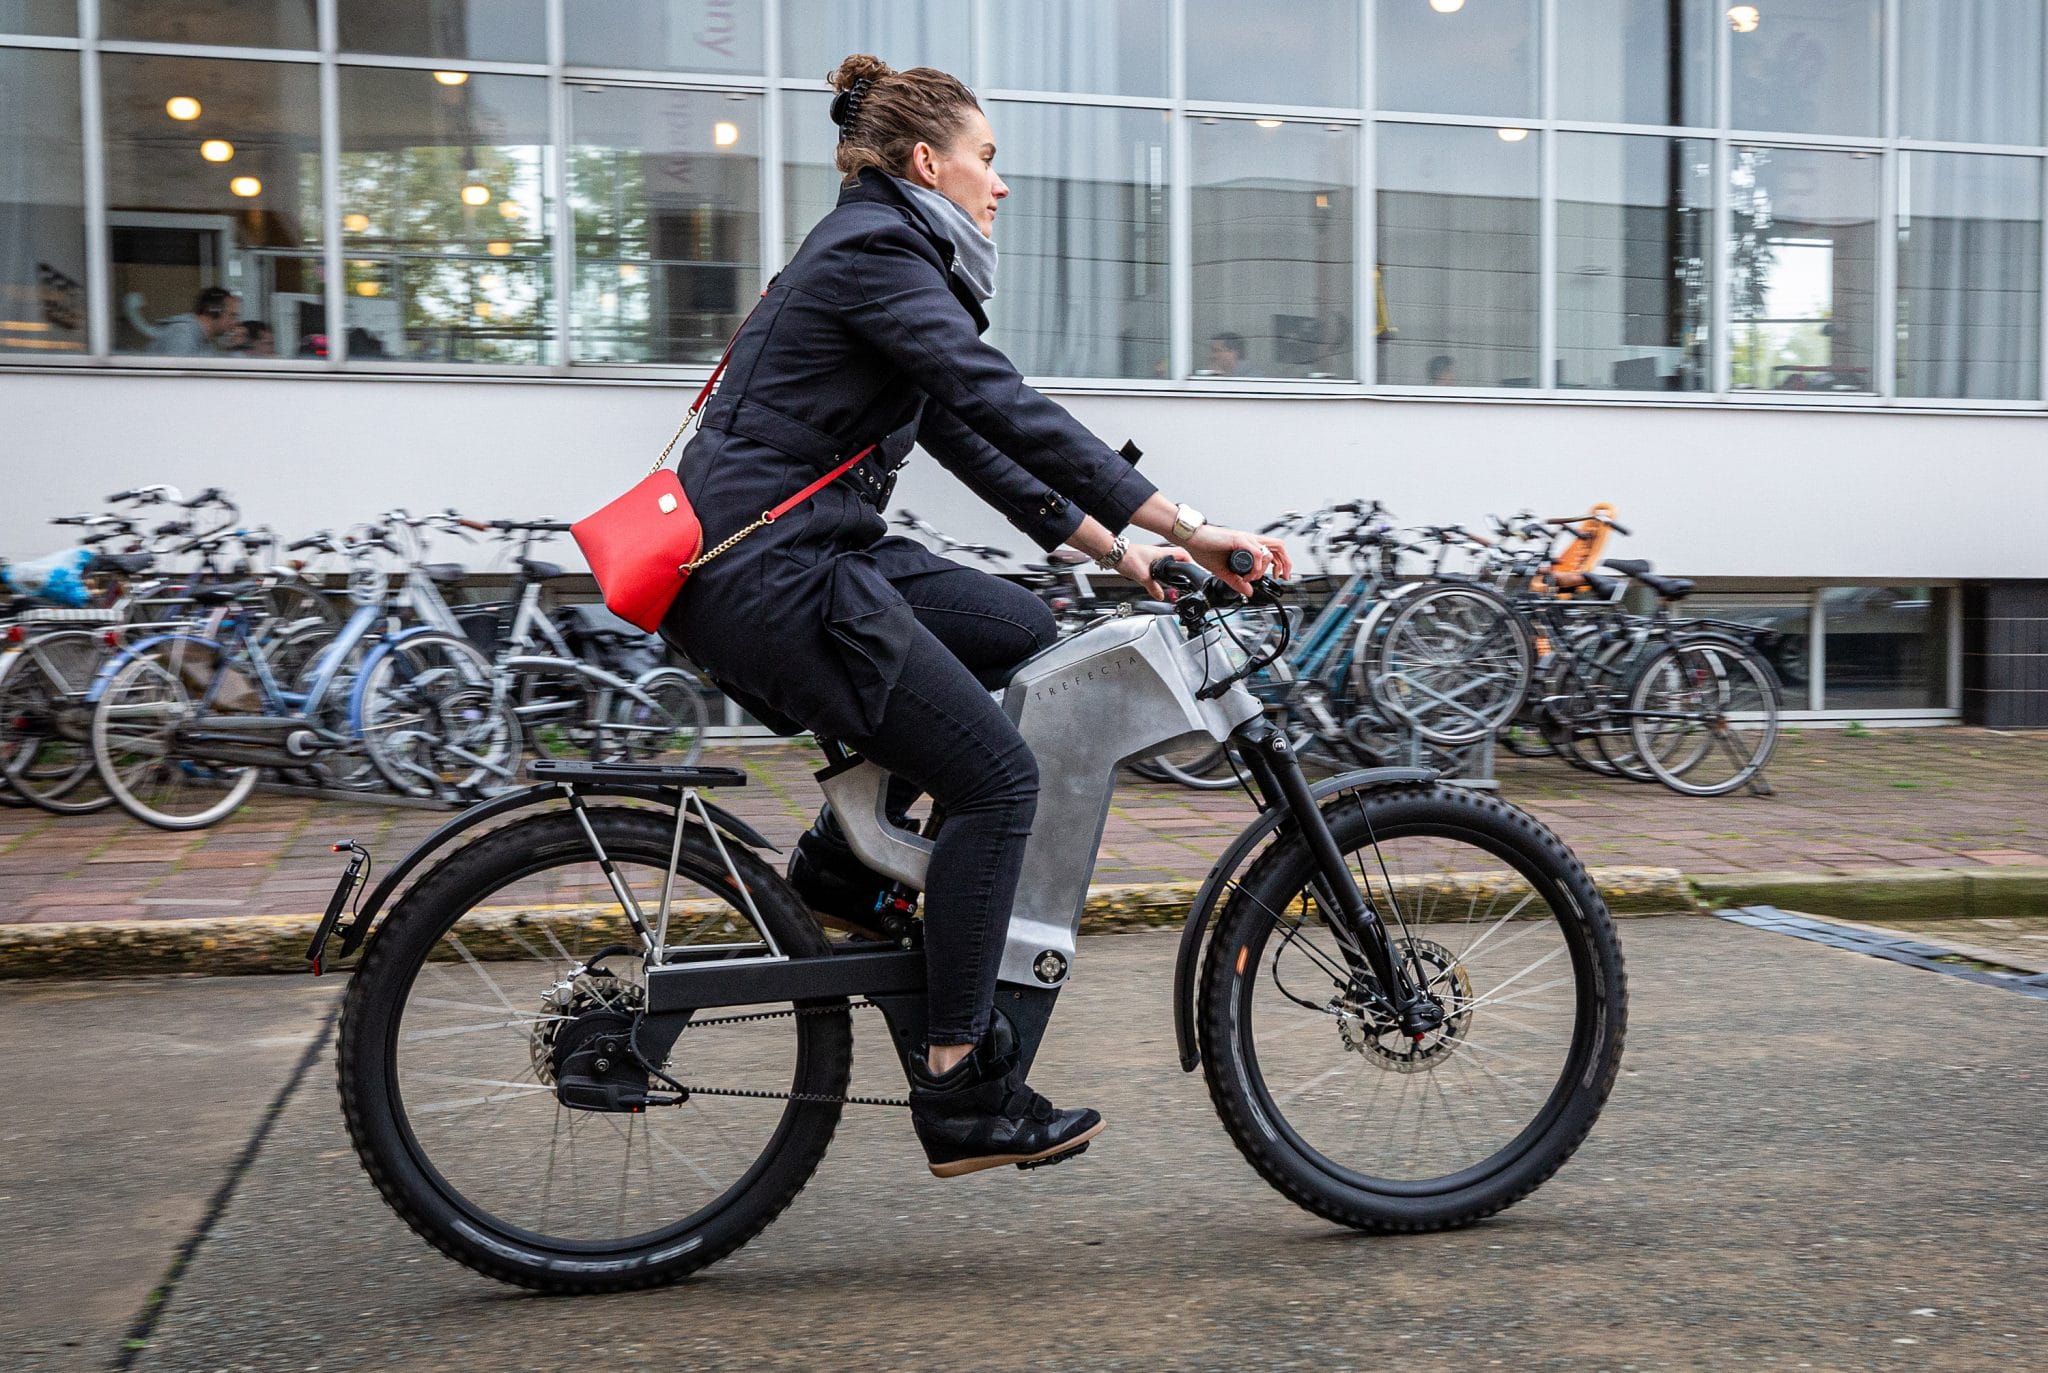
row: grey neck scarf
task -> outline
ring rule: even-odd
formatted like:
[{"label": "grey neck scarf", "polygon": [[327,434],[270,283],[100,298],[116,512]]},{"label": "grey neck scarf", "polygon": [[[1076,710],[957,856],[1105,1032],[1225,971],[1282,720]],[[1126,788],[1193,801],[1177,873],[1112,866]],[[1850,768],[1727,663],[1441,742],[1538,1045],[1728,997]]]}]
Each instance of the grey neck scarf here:
[{"label": "grey neck scarf", "polygon": [[920,209],[928,225],[951,242],[955,249],[952,270],[980,302],[986,303],[995,295],[998,254],[994,241],[983,234],[973,218],[957,204],[941,193],[900,178],[893,178]]}]

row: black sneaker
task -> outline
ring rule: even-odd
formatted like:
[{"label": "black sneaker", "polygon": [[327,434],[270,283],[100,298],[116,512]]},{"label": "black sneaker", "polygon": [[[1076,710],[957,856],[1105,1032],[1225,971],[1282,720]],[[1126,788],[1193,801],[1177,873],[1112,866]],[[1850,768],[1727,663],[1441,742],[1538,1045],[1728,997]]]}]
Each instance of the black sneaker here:
[{"label": "black sneaker", "polygon": [[828,805],[795,845],[787,867],[788,880],[809,907],[831,925],[878,938],[888,934],[883,913],[891,880],[866,867],[852,851]]},{"label": "black sneaker", "polygon": [[933,1074],[921,1056],[910,1061],[912,1121],[933,1175],[948,1178],[1006,1165],[1031,1168],[1058,1162],[1082,1152],[1106,1124],[1093,1109],[1059,1110],[1025,1083],[1018,1069],[1013,1033],[999,1015],[989,1033],[962,1061],[943,1074]]}]

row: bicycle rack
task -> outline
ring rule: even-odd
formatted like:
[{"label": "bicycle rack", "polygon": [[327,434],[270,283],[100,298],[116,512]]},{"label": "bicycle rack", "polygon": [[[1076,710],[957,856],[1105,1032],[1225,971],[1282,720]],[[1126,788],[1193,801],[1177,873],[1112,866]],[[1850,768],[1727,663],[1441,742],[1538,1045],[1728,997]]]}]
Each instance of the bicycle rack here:
[{"label": "bicycle rack", "polygon": [[1399,722],[1402,741],[1396,762],[1402,765],[1435,769],[1448,784],[1477,790],[1498,791],[1499,785],[1496,775],[1496,731],[1490,728],[1477,739],[1467,744],[1452,746],[1433,744],[1424,740],[1411,723]]}]

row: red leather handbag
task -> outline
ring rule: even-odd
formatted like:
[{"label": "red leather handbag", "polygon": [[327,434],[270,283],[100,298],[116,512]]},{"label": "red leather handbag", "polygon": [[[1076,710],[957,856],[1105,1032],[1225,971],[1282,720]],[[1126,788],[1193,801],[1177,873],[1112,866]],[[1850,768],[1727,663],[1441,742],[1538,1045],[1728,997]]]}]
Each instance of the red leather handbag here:
[{"label": "red leather handbag", "polygon": [[875,449],[873,443],[709,550],[703,549],[703,530],[675,471],[666,466],[671,452],[703,409],[724,369],[731,350],[730,345],[649,473],[629,491],[571,527],[572,534],[588,562],[609,610],[644,630],[655,632],[692,572],[732,548],[751,533],[773,522],[839,478]]}]

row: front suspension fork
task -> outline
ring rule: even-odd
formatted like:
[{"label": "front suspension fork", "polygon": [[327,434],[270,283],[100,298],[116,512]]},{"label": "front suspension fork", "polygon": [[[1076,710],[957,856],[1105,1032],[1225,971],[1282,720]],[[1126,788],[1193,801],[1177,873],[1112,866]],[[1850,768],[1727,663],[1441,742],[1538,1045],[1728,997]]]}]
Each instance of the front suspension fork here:
[{"label": "front suspension fork", "polygon": [[1417,1038],[1442,1025],[1443,1009],[1413,981],[1391,933],[1368,897],[1354,880],[1349,866],[1325,820],[1285,733],[1261,718],[1237,733],[1241,755],[1268,804],[1284,804],[1302,833],[1321,878],[1327,920],[1343,924],[1332,931],[1346,947],[1360,952],[1404,1032]]}]

